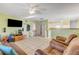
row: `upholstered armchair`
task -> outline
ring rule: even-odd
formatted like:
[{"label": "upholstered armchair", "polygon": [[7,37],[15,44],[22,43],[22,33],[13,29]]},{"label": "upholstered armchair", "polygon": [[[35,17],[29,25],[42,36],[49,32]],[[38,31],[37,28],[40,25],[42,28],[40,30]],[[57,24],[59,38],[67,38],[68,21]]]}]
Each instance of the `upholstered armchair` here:
[{"label": "upholstered armchair", "polygon": [[[60,51],[56,49],[52,49],[51,53],[52,51],[52,55],[79,55],[79,37],[76,38],[74,38],[67,47],[62,53],[60,52],[58,52]],[[43,50],[38,49],[36,53],[36,55],[51,55]],[[62,51],[64,49],[59,50]],[[38,52],[39,52],[39,53],[38,54]]]},{"label": "upholstered armchair", "polygon": [[68,46],[69,44],[72,40],[73,39],[77,37],[77,35],[76,34],[72,34],[67,38],[61,36],[57,36],[56,39],[52,39],[50,42],[48,47],[44,49],[40,50],[42,49],[38,49],[35,51],[35,55],[62,55],[64,51]]},{"label": "upholstered armchair", "polygon": [[68,44],[70,43],[72,39],[76,38],[78,36],[76,34],[72,34],[67,37],[68,38],[61,36],[56,36],[56,41],[66,45],[70,45]]},{"label": "upholstered armchair", "polygon": [[54,38],[53,40],[51,40],[48,47],[42,50],[41,49],[37,49],[35,52],[35,55],[61,55],[64,50],[65,50],[67,46],[56,41],[55,40]]}]

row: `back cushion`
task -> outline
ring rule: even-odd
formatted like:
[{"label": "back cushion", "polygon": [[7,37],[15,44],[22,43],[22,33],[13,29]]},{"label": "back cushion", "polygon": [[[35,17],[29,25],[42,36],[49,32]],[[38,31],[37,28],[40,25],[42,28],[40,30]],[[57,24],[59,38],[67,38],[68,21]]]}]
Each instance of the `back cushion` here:
[{"label": "back cushion", "polygon": [[69,44],[71,40],[77,37],[77,35],[75,34],[71,34],[65,41],[66,44]]},{"label": "back cushion", "polygon": [[50,45],[51,47],[60,51],[63,52],[67,46],[58,42],[54,40],[53,39],[50,43]]},{"label": "back cushion", "polygon": [[66,39],[66,37],[60,36],[56,36],[56,40],[59,40],[64,42]]}]

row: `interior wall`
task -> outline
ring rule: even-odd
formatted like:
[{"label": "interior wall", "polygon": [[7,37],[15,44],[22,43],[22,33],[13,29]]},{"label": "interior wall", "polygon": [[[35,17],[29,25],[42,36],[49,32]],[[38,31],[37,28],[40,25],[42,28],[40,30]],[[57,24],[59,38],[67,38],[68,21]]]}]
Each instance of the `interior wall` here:
[{"label": "interior wall", "polygon": [[[29,37],[30,36],[34,36],[35,27],[35,23],[32,21],[28,19],[27,19],[23,21],[25,22],[24,23],[23,26],[24,30],[23,34],[27,35]],[[27,25],[30,25],[30,31],[27,31]]]},{"label": "interior wall", "polygon": [[1,35],[3,32],[3,28],[6,28],[6,32],[7,34],[17,32],[19,30],[17,29],[22,29],[22,27],[8,27],[7,25],[8,19],[13,19],[20,20],[16,17],[15,17],[1,13],[0,14],[0,31]]},{"label": "interior wall", "polygon": [[[24,28],[24,31],[21,33],[28,35],[33,36],[35,31],[35,25],[34,21],[28,20],[30,19],[25,19],[23,20],[21,19],[23,22],[22,26],[23,25],[22,27],[8,27],[7,24],[8,19],[12,19],[21,20],[19,18],[12,16],[6,14],[0,13],[0,34],[4,34],[3,29],[6,28],[6,35],[10,34],[11,33],[18,33],[18,29],[20,29]],[[27,31],[27,24],[31,25],[30,26],[30,31]]]}]

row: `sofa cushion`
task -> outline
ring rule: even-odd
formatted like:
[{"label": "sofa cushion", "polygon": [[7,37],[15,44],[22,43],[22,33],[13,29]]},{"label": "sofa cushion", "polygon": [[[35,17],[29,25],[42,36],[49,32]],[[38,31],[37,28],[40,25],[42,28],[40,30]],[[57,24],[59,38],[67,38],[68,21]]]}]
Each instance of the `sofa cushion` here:
[{"label": "sofa cushion", "polygon": [[71,40],[77,37],[77,35],[75,34],[71,34],[65,41],[66,44],[69,44]]},{"label": "sofa cushion", "polygon": [[56,36],[56,40],[60,41],[65,42],[66,38],[67,37],[61,36]]},{"label": "sofa cushion", "polygon": [[63,53],[56,49],[53,49],[50,54],[53,55],[62,55]]},{"label": "sofa cushion", "polygon": [[52,40],[50,43],[50,45],[51,47],[60,51],[63,52],[67,46],[56,41],[57,40]]},{"label": "sofa cushion", "polygon": [[4,45],[0,45],[0,51],[1,51],[6,55],[16,55],[17,54],[14,49],[13,49],[10,47]]}]

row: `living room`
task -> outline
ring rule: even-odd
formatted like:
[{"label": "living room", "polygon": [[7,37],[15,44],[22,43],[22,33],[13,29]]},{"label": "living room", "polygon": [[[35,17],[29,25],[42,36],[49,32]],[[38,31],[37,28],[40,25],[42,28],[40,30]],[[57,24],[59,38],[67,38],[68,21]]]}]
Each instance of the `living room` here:
[{"label": "living room", "polygon": [[[0,54],[5,55],[65,55],[63,54],[71,55],[78,54],[77,52],[71,52],[73,51],[71,47],[71,50],[68,50],[72,45],[72,47],[75,45],[71,44],[74,41],[71,39],[78,39],[79,33],[79,13],[78,15],[79,9],[79,4],[63,3],[64,4],[58,3],[53,4],[55,3],[3,3],[1,4],[0,2],[0,8],[1,6],[0,11],[0,45],[1,43],[0,50]],[[67,54],[65,51],[65,50],[67,50]],[[74,51],[77,49],[75,47],[75,50]]]}]

